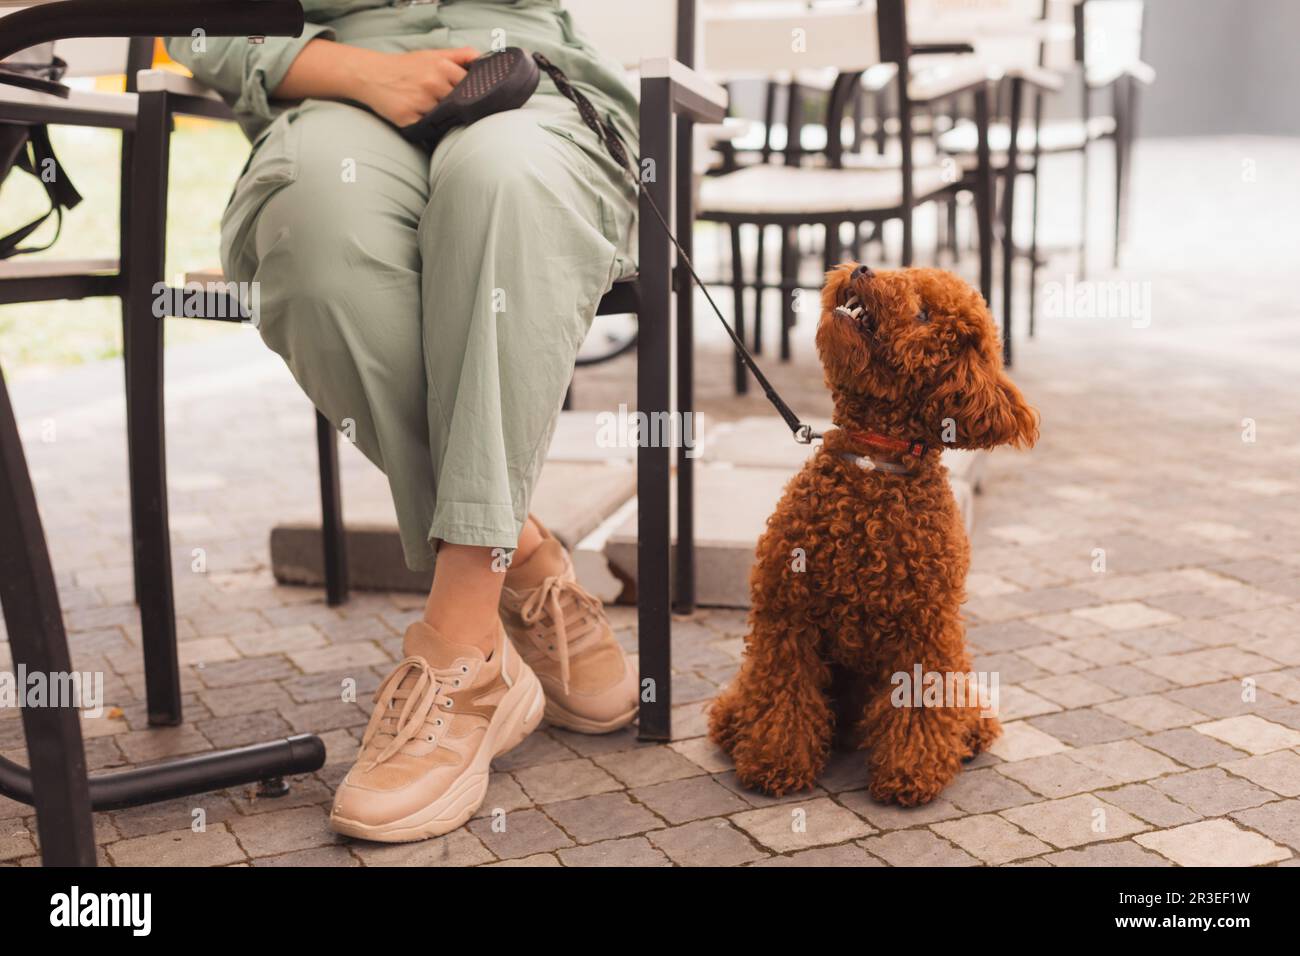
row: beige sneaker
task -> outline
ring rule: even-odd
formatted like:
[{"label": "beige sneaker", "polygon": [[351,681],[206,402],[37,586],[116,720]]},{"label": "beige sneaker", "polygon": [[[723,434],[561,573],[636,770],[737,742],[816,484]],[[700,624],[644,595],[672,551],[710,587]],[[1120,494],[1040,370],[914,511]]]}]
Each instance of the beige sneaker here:
[{"label": "beige sneaker", "polygon": [[340,834],[383,842],[407,842],[445,834],[464,824],[481,805],[487,789],[490,759],[516,746],[541,723],[544,697],[537,678],[500,631],[489,660],[476,647],[447,643],[425,622],[415,622],[406,631],[403,647],[406,656],[375,693],[375,709],[365,732],[359,759],[340,784],[330,817],[331,827]]},{"label": "beige sneaker", "polygon": [[615,639],[600,600],[578,585],[570,557],[557,539],[538,523],[545,540],[527,560],[507,572],[501,603],[501,614],[506,630],[519,653],[535,671],[546,693],[545,719],[556,726],[584,733],[605,733],[627,725],[637,713],[639,679]]}]

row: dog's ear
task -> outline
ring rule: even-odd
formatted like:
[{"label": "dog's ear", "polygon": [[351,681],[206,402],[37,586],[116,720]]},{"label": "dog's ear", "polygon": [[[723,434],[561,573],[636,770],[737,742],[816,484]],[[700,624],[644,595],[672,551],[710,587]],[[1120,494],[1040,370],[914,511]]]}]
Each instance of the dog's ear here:
[{"label": "dog's ear", "polygon": [[943,441],[957,448],[984,449],[1006,444],[1027,449],[1035,443],[1039,434],[1039,417],[1004,371],[998,353],[977,346],[965,349],[942,370],[930,396],[930,420],[937,425]]}]

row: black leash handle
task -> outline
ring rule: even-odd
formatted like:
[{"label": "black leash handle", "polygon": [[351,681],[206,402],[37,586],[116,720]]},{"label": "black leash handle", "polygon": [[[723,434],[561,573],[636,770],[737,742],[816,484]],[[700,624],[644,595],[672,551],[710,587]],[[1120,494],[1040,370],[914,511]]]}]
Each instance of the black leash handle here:
[{"label": "black leash handle", "polygon": [[739,356],[758,382],[766,397],[783,419],[798,443],[808,444],[821,436],[801,420],[763,373],[752,354],[732,326],[724,317],[671,228],[666,218],[648,191],[642,191],[637,171],[639,162],[634,165],[623,140],[614,126],[602,119],[597,109],[586,96],[572,86],[563,72],[541,53],[534,53],[533,57],[540,69],[551,78],[559,92],[575,104],[585,124],[591,128],[615,160],[631,177],[635,186],[646,200],[677,252],[678,256],[728,334]]}]

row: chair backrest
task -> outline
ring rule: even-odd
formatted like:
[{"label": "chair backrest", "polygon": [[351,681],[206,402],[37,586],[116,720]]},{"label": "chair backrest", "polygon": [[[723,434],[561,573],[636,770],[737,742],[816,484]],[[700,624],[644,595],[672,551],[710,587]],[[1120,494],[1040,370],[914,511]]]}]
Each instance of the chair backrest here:
[{"label": "chair backrest", "polygon": [[998,34],[1015,27],[1027,19],[1036,19],[1042,16],[1042,0],[908,0],[909,25],[920,38],[923,24],[932,23],[946,30],[974,37],[984,33]]},{"label": "chair backrest", "polygon": [[875,3],[827,3],[810,6],[803,0],[726,0],[706,5],[701,14],[702,65],[707,71],[729,78],[747,75],[767,76],[830,69],[846,72],[864,70],[881,62]]},{"label": "chair backrest", "polygon": [[67,76],[80,77],[93,77],[122,74],[126,62],[130,40],[123,38],[83,38],[61,40],[56,43],[55,52],[69,64]]},{"label": "chair backrest", "polygon": [[[54,46],[55,54],[69,64],[65,77],[94,77],[121,74],[127,58],[128,40],[124,38],[86,38],[82,39],[64,39],[56,41]],[[29,0],[0,0],[0,18],[36,4]]]},{"label": "chair backrest", "polygon": [[1074,28],[1074,10],[1078,0],[1045,0],[1043,18],[1051,27],[1054,32],[1050,39],[1045,40],[1043,47],[1044,53],[1042,65],[1059,73],[1069,72],[1077,61],[1075,51]]},{"label": "chair backrest", "polygon": [[600,51],[630,70],[636,69],[642,59],[667,56],[683,59],[678,45],[676,0],[562,0],[562,7],[568,11],[576,29]]},{"label": "chair backrest", "polygon": [[1083,4],[1084,42],[1083,49],[1087,68],[1091,71],[1123,70],[1142,59],[1142,35],[1145,7],[1144,0],[1096,0]]},{"label": "chair backrest", "polygon": [[[908,0],[908,28],[914,42],[933,40],[964,40],[971,43],[981,57],[1003,66],[1043,66],[1060,71],[1070,70],[1074,61],[1073,28],[1073,8],[1075,0]],[[1047,24],[1055,25],[1055,32]]]}]

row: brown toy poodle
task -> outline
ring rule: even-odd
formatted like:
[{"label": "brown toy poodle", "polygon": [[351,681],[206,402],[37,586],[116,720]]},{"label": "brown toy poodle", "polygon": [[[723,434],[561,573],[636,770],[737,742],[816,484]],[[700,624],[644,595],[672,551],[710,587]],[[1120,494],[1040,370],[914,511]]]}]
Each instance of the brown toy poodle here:
[{"label": "brown toy poodle", "polygon": [[927,267],[878,272],[848,263],[828,272],[816,344],[833,397],[835,429],[789,484],[759,543],[751,583],[750,631],[740,672],[710,708],[710,737],[732,756],[741,784],[775,795],[810,787],[824,766],[833,742],[869,752],[870,792],[876,799],[910,806],[930,801],[955,777],[963,760],[980,753],[1000,734],[1000,725],[974,693],[915,696],[898,690],[918,673],[943,675],[950,689],[971,672],[960,611],[969,561],[969,542],[939,455],[944,446],[979,450],[1005,444],[1029,447],[1038,437],[1037,415],[1002,369],[998,333],[979,293],[953,274]]}]

